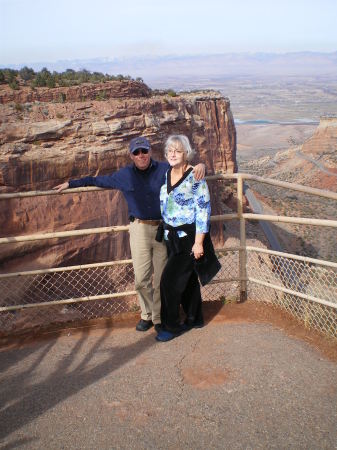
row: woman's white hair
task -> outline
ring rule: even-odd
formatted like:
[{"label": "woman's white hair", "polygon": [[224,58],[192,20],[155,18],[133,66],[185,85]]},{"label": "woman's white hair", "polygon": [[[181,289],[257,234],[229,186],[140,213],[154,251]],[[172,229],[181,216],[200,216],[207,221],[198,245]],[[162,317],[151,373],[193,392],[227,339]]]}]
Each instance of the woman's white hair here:
[{"label": "woman's white hair", "polygon": [[173,145],[179,144],[185,152],[187,161],[191,161],[193,158],[195,154],[195,152],[192,148],[190,144],[189,139],[184,135],[170,135],[167,139],[165,143],[164,150],[165,157],[167,158],[169,146],[170,147]]}]

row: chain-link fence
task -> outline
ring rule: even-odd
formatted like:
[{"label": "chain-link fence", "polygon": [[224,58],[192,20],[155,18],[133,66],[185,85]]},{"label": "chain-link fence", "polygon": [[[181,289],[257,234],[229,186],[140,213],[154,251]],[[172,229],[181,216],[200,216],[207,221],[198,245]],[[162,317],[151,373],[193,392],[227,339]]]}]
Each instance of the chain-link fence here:
[{"label": "chain-link fence", "polygon": [[207,286],[202,287],[201,292],[203,301],[215,301],[230,302],[239,301],[240,294],[239,287],[239,258],[237,250],[226,250],[225,249],[217,251],[219,260],[221,264],[221,269],[211,282]]},{"label": "chain-link fence", "polygon": [[262,302],[280,307],[304,323],[307,327],[316,329],[326,334],[337,337],[337,264],[292,255],[286,256],[277,252],[248,248],[247,270],[249,282],[249,298]]},{"label": "chain-link fence", "polygon": [[[110,317],[117,314],[139,310],[138,304],[134,289],[134,274],[131,260],[113,262],[61,268],[44,271],[40,270],[16,274],[0,275],[1,306],[0,311],[0,333],[9,333],[21,331],[26,329],[41,328],[54,324]],[[212,283],[202,288],[202,296],[205,301],[224,300],[237,300],[238,290],[238,282],[232,279],[238,278],[238,253],[234,251],[222,252],[219,256],[222,267]]]},{"label": "chain-link fence", "polygon": [[[53,269],[46,271],[35,271],[23,273],[19,275],[0,275],[1,307],[11,308],[0,312],[0,332],[6,332],[16,331],[28,328],[42,327],[54,323],[86,320],[103,317],[111,317],[112,315],[137,309],[137,305],[134,288],[134,274],[131,260],[87,265],[85,266]],[[57,301],[58,305],[52,304]]]}]

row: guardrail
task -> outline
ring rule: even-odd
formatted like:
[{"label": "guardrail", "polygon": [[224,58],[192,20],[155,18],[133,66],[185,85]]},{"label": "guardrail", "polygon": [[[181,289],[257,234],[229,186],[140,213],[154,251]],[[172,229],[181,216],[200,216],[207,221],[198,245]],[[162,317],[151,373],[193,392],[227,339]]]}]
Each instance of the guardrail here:
[{"label": "guardrail", "polygon": [[[209,176],[206,180],[237,180],[237,213],[212,216],[211,221],[239,220],[241,245],[218,250],[222,265],[222,270],[210,284],[202,289],[203,298],[207,300],[230,299],[243,301],[248,297],[258,301],[274,304],[285,309],[311,327],[337,337],[337,264],[331,262],[249,246],[246,242],[246,220],[280,222],[337,228],[337,221],[307,218],[243,213],[244,181],[250,180],[326,198],[337,200],[337,193],[307,187],[296,184],[241,173]],[[0,307],[0,333],[12,333],[23,328],[47,325],[56,322],[64,322],[110,316],[114,314],[138,309],[133,284],[133,272],[131,260],[102,263],[0,274],[0,289],[2,293]],[[16,243],[95,234],[126,232],[129,226],[112,226],[88,229],[0,238],[0,246]],[[35,191],[20,193],[0,194],[0,200],[18,198],[52,195],[68,195],[74,193],[102,190],[99,187],[68,189],[60,194],[53,191]]]}]

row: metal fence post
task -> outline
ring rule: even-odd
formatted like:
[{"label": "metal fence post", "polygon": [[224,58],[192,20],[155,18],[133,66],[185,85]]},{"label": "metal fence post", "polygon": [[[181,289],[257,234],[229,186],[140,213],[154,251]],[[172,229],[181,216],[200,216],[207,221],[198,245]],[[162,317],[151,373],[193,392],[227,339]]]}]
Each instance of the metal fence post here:
[{"label": "metal fence post", "polygon": [[243,179],[241,174],[238,174],[237,183],[237,210],[239,218],[240,224],[240,239],[239,262],[240,286],[240,302],[244,302],[247,298],[247,269],[246,265],[247,261],[246,254],[246,234],[245,219],[243,216]]}]

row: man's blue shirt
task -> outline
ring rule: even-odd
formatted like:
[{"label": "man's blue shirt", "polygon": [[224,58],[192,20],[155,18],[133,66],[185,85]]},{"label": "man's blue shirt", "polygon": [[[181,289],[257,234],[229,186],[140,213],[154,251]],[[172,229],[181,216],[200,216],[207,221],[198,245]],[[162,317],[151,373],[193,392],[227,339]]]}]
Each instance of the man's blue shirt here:
[{"label": "man's blue shirt", "polygon": [[160,219],[161,215],[160,208],[160,191],[161,187],[165,182],[165,175],[170,165],[166,162],[151,161],[149,168],[144,171],[137,169],[135,165],[129,165],[121,169],[110,175],[91,177],[86,177],[76,180],[69,180],[69,187],[74,188],[88,186],[95,186],[103,188],[118,189],[122,192],[127,202],[129,216],[145,220],[151,219],[156,220]]}]

